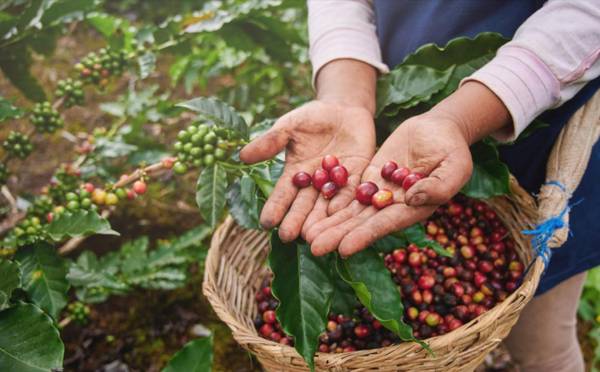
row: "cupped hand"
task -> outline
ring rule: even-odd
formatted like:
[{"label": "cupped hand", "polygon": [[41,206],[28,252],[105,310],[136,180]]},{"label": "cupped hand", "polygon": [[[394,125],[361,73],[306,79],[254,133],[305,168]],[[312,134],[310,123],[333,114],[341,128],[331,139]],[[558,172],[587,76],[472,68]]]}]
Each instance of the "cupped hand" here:
[{"label": "cupped hand", "polygon": [[[358,185],[361,175],[375,152],[375,131],[371,112],[365,108],[316,100],[308,103],[282,116],[269,131],[254,140],[240,151],[240,159],[246,163],[254,163],[270,159],[285,149],[285,164],[283,172],[261,213],[260,221],[262,226],[268,229],[280,225],[279,234],[282,240],[291,241],[298,237],[304,225],[308,226],[347,206],[354,197],[354,189]],[[349,172],[348,185],[343,188],[330,200],[325,200],[315,188],[309,187],[298,189],[292,184],[292,178],[297,172],[304,171],[312,175],[320,166],[322,158],[328,154],[335,155]]]},{"label": "cupped hand", "polygon": [[[467,139],[459,124],[449,116],[432,114],[423,114],[403,122],[384,143],[363,173],[361,182],[372,181],[381,188],[393,191],[394,203],[380,210],[372,206],[365,206],[354,200],[347,207],[309,227],[304,235],[310,244],[314,255],[323,255],[337,249],[342,256],[349,256],[367,247],[376,240],[390,233],[400,230],[426,218],[441,204],[453,197],[469,179],[472,171],[472,161]],[[427,175],[411,187],[408,191],[404,191],[401,187],[383,179],[380,173],[383,164],[392,159],[401,167],[407,167],[413,172],[417,172]]]}]

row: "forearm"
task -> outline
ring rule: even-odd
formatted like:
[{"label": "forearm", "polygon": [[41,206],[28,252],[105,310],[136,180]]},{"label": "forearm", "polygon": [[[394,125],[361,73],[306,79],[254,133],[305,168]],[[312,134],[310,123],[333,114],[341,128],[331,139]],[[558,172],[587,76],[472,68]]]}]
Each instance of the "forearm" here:
[{"label": "forearm", "polygon": [[319,70],[316,80],[317,99],[351,106],[358,106],[366,109],[373,115],[375,111],[376,84],[377,72],[373,66],[360,61],[349,59],[338,59],[330,62]]},{"label": "forearm", "polygon": [[469,81],[462,85],[459,89],[435,106],[426,114],[434,119],[440,116],[448,118],[457,125],[468,144],[472,144],[485,137],[491,134],[499,131],[511,124],[511,117],[507,108],[501,100],[491,90],[481,83],[474,81]]}]

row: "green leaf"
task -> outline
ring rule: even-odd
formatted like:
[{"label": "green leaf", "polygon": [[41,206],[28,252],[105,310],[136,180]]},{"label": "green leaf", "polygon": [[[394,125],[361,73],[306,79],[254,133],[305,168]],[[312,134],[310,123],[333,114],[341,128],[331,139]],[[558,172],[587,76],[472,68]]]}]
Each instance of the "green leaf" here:
[{"label": "green leaf", "polygon": [[67,261],[57,255],[56,250],[51,246],[47,244],[38,244],[34,246],[21,249],[16,254],[15,259],[20,263],[22,271],[22,285],[29,295],[32,301],[41,308],[53,318],[57,319],[59,313],[68,302],[67,292],[69,288],[69,284],[66,279],[67,269]]},{"label": "green leaf", "polygon": [[497,50],[509,40],[498,33],[486,32],[478,34],[475,38],[461,37],[450,40],[444,47],[440,47],[432,43],[424,45],[418,49],[412,54],[408,55],[400,65],[421,65],[430,67],[439,70],[445,70],[453,66],[455,66],[445,88],[433,97],[433,102],[439,102],[455,90],[462,79],[470,75],[487,63],[495,56]]},{"label": "green leaf", "polygon": [[473,161],[473,172],[469,180],[462,189],[461,192],[470,197],[481,199],[490,198],[496,196],[505,195],[510,193],[509,178],[509,169],[504,163],[500,161],[498,152],[495,146],[484,141],[480,141],[471,146],[471,150]]},{"label": "green leaf", "polygon": [[393,235],[388,235],[374,242],[371,246],[374,249],[379,253],[389,253],[398,248],[405,247],[409,244],[406,237],[400,234],[391,234]]},{"label": "green leaf", "polygon": [[245,121],[235,110],[235,109],[224,102],[212,97],[199,97],[188,101],[177,104],[178,107],[182,107],[193,111],[197,113],[202,117],[213,122],[217,126],[227,128],[238,132],[244,139],[248,139],[248,127]]},{"label": "green leaf", "polygon": [[280,302],[276,312],[283,329],[287,334],[294,337],[294,346],[310,367],[314,371],[314,362],[313,357],[317,347],[319,335],[325,330],[327,318],[330,310],[334,289],[331,283],[331,263],[330,256],[317,257],[311,254],[309,246],[304,243],[291,243],[285,244],[280,240],[276,231],[271,234],[271,250],[268,260],[269,265],[274,275],[272,286],[273,294]]},{"label": "green leaf", "polygon": [[5,309],[8,305],[13,290],[20,287],[21,281],[21,271],[17,262],[4,259],[0,259],[0,310]]},{"label": "green leaf", "polygon": [[96,5],[96,0],[61,0],[53,3],[44,13],[41,19],[42,24],[47,25],[53,24],[76,18],[82,18],[84,13],[93,9]]},{"label": "green leaf", "polygon": [[38,102],[44,101],[46,96],[42,88],[36,79],[31,74],[30,69],[32,61],[30,53],[26,45],[23,42],[14,44],[9,47],[2,48],[2,53],[0,53],[0,68],[13,85],[17,88],[29,99]]},{"label": "green leaf", "polygon": [[332,277],[331,281],[334,288],[334,291],[331,308],[331,312],[338,314],[342,314],[350,317],[354,315],[354,311],[360,303],[354,292],[353,288],[338,275],[333,267]]},{"label": "green leaf", "polygon": [[8,100],[0,96],[0,122],[4,121],[8,119],[14,119],[18,118],[22,116],[24,112],[23,110],[15,106]]},{"label": "green leaf", "polygon": [[376,116],[379,116],[384,109],[389,106],[399,107],[405,109],[415,106],[420,103],[431,99],[432,95],[438,92],[446,86],[454,69],[453,65],[444,70],[439,71],[429,67],[417,65],[402,65],[391,71],[390,74],[384,75],[378,80],[377,87],[377,109]]},{"label": "green leaf", "polygon": [[182,349],[177,352],[162,371],[163,372],[210,372],[212,368],[213,358],[213,335],[193,340],[187,343]]},{"label": "green leaf", "polygon": [[439,255],[447,257],[452,257],[452,254],[445,249],[436,241],[427,238],[426,233],[424,226],[420,223],[415,223],[417,224],[412,225],[397,233],[396,234],[405,240],[409,243],[413,243],[422,248],[428,247],[432,249]]},{"label": "green leaf", "polygon": [[90,303],[96,303],[105,301],[110,294],[124,294],[131,288],[125,283],[124,283],[115,275],[118,268],[114,265],[107,270],[104,265],[101,265],[93,252],[89,251],[85,251],[80,255],[76,261],[71,263],[66,278],[77,290],[77,297],[82,301]]},{"label": "green leaf", "polygon": [[227,182],[227,174],[224,168],[217,163],[202,170],[197,182],[196,201],[201,214],[205,221],[212,227],[216,227],[221,220],[224,213]]},{"label": "green leaf", "polygon": [[156,64],[156,55],[149,51],[138,57],[139,74],[141,79],[144,79],[150,76],[151,73],[155,70]]},{"label": "green leaf", "polygon": [[263,204],[257,196],[257,185],[254,179],[247,174],[243,174],[241,178],[232,184],[230,186],[227,193],[227,203],[229,207],[229,212],[240,226],[250,229],[260,229],[259,214]]},{"label": "green leaf", "polygon": [[59,331],[53,324],[52,320],[38,308],[32,304],[20,304],[0,312],[0,371],[35,372],[61,370],[64,356],[64,346],[60,338]]},{"label": "green leaf", "polygon": [[106,235],[119,235],[119,233],[111,229],[110,224],[107,220],[93,211],[78,210],[74,212],[66,212],[60,215],[51,222],[47,227],[47,231],[50,237],[55,241],[60,241],[67,237],[81,237],[95,234]]},{"label": "green leaf", "polygon": [[383,261],[376,251],[372,249],[366,249],[344,260],[337,254],[336,265],[338,274],[353,288],[358,299],[381,324],[405,341],[416,341],[412,333],[412,328],[403,321],[404,308],[399,291]]}]

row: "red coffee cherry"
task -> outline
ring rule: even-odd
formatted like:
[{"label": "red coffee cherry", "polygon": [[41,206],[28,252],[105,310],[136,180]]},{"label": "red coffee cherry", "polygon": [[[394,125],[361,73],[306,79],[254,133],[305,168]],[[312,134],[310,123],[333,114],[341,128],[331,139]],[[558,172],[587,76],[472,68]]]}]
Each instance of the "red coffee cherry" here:
[{"label": "red coffee cherry", "polygon": [[147,186],[145,182],[140,180],[139,180],[134,183],[132,188],[136,194],[141,195],[145,193],[147,189]]},{"label": "red coffee cherry", "polygon": [[366,205],[371,205],[372,197],[379,189],[375,183],[368,181],[370,182],[365,182],[360,184],[356,189],[355,197],[361,204]]},{"label": "red coffee cherry", "polygon": [[321,189],[321,193],[325,199],[329,199],[333,198],[338,191],[338,189],[337,185],[333,182],[328,182],[323,185]]},{"label": "red coffee cherry", "polygon": [[325,184],[330,181],[329,173],[326,171],[322,169],[317,169],[314,173],[312,179],[313,187],[318,190],[320,191]]},{"label": "red coffee cherry", "polygon": [[410,174],[410,170],[406,167],[402,167],[397,169],[392,173],[390,180],[394,183],[400,186],[402,186],[404,179]]},{"label": "red coffee cherry", "polygon": [[312,179],[312,177],[306,172],[302,171],[297,173],[293,176],[292,181],[295,186],[299,188],[304,188],[310,186]]},{"label": "red coffee cherry", "polygon": [[402,183],[402,187],[405,191],[406,190],[410,189],[415,183],[423,178],[423,175],[419,173],[411,173],[405,177]]},{"label": "red coffee cherry", "polygon": [[392,173],[398,168],[398,166],[396,162],[392,161],[388,161],[382,166],[381,173],[382,178],[386,180],[391,180]]},{"label": "red coffee cherry", "polygon": [[343,187],[347,184],[348,178],[348,173],[347,169],[343,166],[334,166],[329,173],[330,178],[339,188]]},{"label": "red coffee cherry", "polygon": [[378,191],[372,196],[371,203],[374,207],[378,209],[382,209],[392,204],[393,202],[393,194],[390,190],[384,189]]},{"label": "red coffee cherry", "polygon": [[339,165],[339,161],[336,156],[330,155],[325,155],[322,160],[322,167],[325,171],[329,172],[330,171],[335,167]]}]

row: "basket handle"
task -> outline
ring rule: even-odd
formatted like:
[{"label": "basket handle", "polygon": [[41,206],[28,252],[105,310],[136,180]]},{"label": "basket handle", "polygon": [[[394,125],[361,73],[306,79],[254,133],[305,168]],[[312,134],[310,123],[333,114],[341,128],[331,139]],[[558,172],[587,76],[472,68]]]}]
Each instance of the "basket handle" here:
[{"label": "basket handle", "polygon": [[546,182],[541,188],[538,198],[538,222],[546,221],[562,214],[565,227],[555,230],[548,243],[550,248],[559,248],[567,239],[569,230],[568,225],[569,218],[568,203],[572,194],[579,184],[588,164],[593,148],[600,134],[600,89],[589,101],[574,114],[562,130],[552,150],[547,163]]}]

